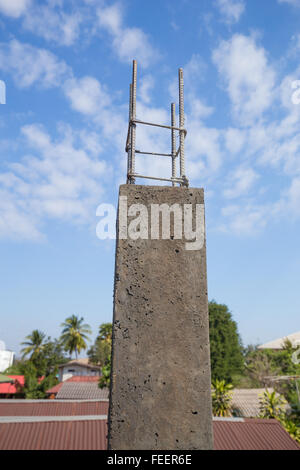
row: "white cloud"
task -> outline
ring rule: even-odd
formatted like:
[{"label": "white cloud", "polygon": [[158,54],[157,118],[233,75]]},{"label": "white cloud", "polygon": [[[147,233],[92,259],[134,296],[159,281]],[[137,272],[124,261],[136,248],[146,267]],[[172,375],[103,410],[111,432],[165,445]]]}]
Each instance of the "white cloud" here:
[{"label": "white cloud", "polygon": [[248,194],[250,190],[259,177],[259,175],[251,168],[237,167],[229,177],[227,187],[224,191],[224,196],[229,199],[240,197]]},{"label": "white cloud", "polygon": [[139,96],[143,102],[149,104],[151,100],[151,91],[153,90],[154,86],[154,80],[152,75],[145,75],[141,80],[141,82],[139,86]]},{"label": "white cloud", "polygon": [[108,7],[100,7],[97,12],[100,28],[108,32],[112,37],[112,45],[115,52],[121,61],[129,64],[133,59],[137,59],[145,67],[158,58],[159,54],[153,47],[150,42],[149,38],[142,29],[135,27],[127,27],[123,25],[122,9],[118,3]]},{"label": "white cloud", "polygon": [[239,121],[244,124],[250,124],[255,120],[262,117],[263,113],[272,105],[274,96],[275,74],[274,70],[268,63],[266,51],[261,47],[257,46],[254,39],[240,34],[235,34],[230,40],[221,42],[219,46],[213,53],[213,60],[217,67],[220,74],[223,78],[230,98],[232,103],[234,116]]},{"label": "white cloud", "polygon": [[87,131],[78,135],[68,126],[62,126],[59,130],[61,138],[54,141],[50,136],[40,125],[29,125],[22,128],[22,133],[30,152],[20,162],[9,165],[9,171],[0,173],[1,196],[0,211],[0,236],[5,237],[10,235],[17,238],[31,239],[35,240],[42,237],[40,230],[42,223],[49,218],[58,219],[76,224],[89,223],[93,218],[95,209],[103,192],[103,182],[107,180],[108,169],[106,164],[98,158],[101,148],[97,142],[94,134],[90,135]]},{"label": "white cloud", "polygon": [[242,149],[245,143],[246,136],[244,131],[236,128],[230,128],[225,131],[225,144],[226,148],[230,153],[234,155],[239,153]]},{"label": "white cloud", "polygon": [[31,0],[0,0],[0,13],[10,17],[17,18],[24,14],[31,4]]},{"label": "white cloud", "polygon": [[23,24],[24,28],[39,36],[40,36],[49,41],[55,42],[61,45],[68,46],[73,45],[78,38],[80,33],[80,25],[83,20],[82,16],[78,11],[71,14],[66,13],[60,9],[55,9],[55,5],[36,5],[25,13]]},{"label": "white cloud", "polygon": [[291,5],[295,7],[300,7],[300,0],[278,0],[278,3],[286,3]]},{"label": "white cloud", "polygon": [[290,186],[288,190],[284,191],[283,195],[279,201],[276,205],[276,212],[283,216],[288,217],[293,216],[292,217],[296,218],[300,216],[300,178],[299,176],[292,179]]},{"label": "white cloud", "polygon": [[245,9],[245,5],[244,1],[240,0],[217,0],[216,3],[217,7],[219,8],[220,12],[223,16],[225,22],[230,24],[238,22],[242,14],[244,13]]},{"label": "white cloud", "polygon": [[87,76],[80,79],[76,79],[74,78],[66,81],[64,85],[64,91],[70,102],[73,109],[87,115],[92,115],[98,112],[102,108],[107,107],[110,103],[110,98],[98,80],[92,77]]},{"label": "white cloud", "polygon": [[267,216],[268,214],[268,207],[263,205],[260,206],[249,203],[245,205],[234,205],[228,206],[222,209],[222,214],[225,219],[224,224],[219,228],[222,230],[240,236],[249,236],[258,234],[267,224],[268,220]]},{"label": "white cloud", "polygon": [[61,85],[62,81],[71,75],[71,70],[64,61],[58,60],[56,56],[50,52],[44,49],[40,49],[30,45],[22,43],[14,39],[7,43],[0,43],[0,70],[11,73],[16,84],[20,88],[25,88],[37,83],[46,88]]}]

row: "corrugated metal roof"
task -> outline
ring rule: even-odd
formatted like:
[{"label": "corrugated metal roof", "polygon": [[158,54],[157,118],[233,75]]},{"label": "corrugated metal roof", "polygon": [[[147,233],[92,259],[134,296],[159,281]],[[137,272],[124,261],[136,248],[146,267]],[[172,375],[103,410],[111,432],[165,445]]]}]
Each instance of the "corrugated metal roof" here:
[{"label": "corrugated metal roof", "polygon": [[100,415],[107,414],[108,410],[108,401],[72,401],[68,402],[53,400],[40,401],[42,400],[29,401],[25,400],[21,401],[12,400],[6,401],[0,400],[0,416],[57,416],[70,416],[93,415]]},{"label": "corrugated metal roof", "polygon": [[288,434],[278,421],[274,420],[253,419],[235,420],[214,420],[213,424],[214,436],[214,446],[215,450],[300,450],[300,446]]},{"label": "corrugated metal roof", "polygon": [[56,399],[75,399],[79,400],[96,399],[100,400],[104,398],[108,399],[108,389],[100,389],[97,383],[89,382],[91,383],[83,382],[85,383],[79,382],[64,382],[56,395]]},{"label": "corrugated metal roof", "polygon": [[0,423],[0,449],[3,450],[102,450],[106,449],[107,424],[106,419],[98,420],[63,421],[44,422]]},{"label": "corrugated metal roof", "polygon": [[[61,417],[57,421],[27,422],[18,422],[0,423],[0,450],[106,450],[107,420],[93,416],[84,416],[80,418],[70,417],[68,421],[63,421]],[[300,446],[294,441],[276,420],[258,420],[240,419],[232,419],[213,420],[215,450],[300,450]]]},{"label": "corrugated metal roof", "polygon": [[60,389],[65,382],[89,382],[98,383],[99,381],[99,376],[72,376],[64,382],[61,382],[49,389],[46,393],[49,394],[57,394]]}]

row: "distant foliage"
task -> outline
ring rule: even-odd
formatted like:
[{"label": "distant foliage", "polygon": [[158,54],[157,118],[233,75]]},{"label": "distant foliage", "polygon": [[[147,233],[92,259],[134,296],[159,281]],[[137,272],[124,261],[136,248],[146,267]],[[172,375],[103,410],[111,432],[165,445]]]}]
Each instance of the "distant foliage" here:
[{"label": "distant foliage", "polygon": [[111,367],[111,360],[112,338],[112,323],[102,323],[99,328],[99,333],[96,339],[94,344],[88,352],[89,357],[91,362],[98,364],[102,366],[101,370],[102,374],[99,381],[99,387],[102,388],[109,387],[110,383]]},{"label": "distant foliage", "polygon": [[276,393],[276,391],[270,392],[266,390],[260,400],[260,417],[266,419],[284,419],[285,413],[287,402],[282,396]]},{"label": "distant foliage", "polygon": [[88,351],[88,356],[91,362],[99,365],[104,366],[110,363],[111,350],[112,338],[112,323],[102,323],[99,328],[99,333],[96,339],[94,344]]},{"label": "distant foliage", "polygon": [[212,403],[213,415],[217,417],[230,417],[232,414],[232,393],[233,385],[228,383],[226,384],[225,380],[219,381],[217,378],[212,384]]}]

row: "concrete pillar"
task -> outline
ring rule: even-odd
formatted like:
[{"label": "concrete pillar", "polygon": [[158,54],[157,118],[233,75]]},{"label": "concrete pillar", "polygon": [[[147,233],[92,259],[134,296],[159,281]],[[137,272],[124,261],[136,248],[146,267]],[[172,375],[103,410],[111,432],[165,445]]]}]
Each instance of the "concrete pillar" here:
[{"label": "concrete pillar", "polygon": [[[128,208],[133,204],[143,204],[149,211],[149,239],[117,239],[124,236],[124,211],[117,227],[114,303],[112,368],[110,399],[108,440],[109,449],[121,450],[164,449],[176,450],[209,449],[213,448],[212,427],[210,361],[206,261],[206,241],[200,250],[186,250],[186,239],[175,239],[173,228],[169,240],[153,240],[150,236],[150,225],[151,204],[179,204],[182,209],[185,203],[204,208],[204,190],[176,187],[121,185],[118,204],[127,197]],[[128,225],[133,221],[136,217],[128,217]]]}]

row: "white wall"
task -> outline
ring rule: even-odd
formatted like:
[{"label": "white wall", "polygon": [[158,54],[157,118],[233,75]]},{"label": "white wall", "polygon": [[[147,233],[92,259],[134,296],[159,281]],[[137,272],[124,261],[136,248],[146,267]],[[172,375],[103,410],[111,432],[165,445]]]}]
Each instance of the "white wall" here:
[{"label": "white wall", "polygon": [[14,353],[10,351],[0,350],[0,372],[3,372],[9,367],[13,364],[14,354]]},{"label": "white wall", "polygon": [[60,381],[64,381],[68,379],[73,376],[96,376],[100,375],[100,370],[97,369],[93,370],[89,368],[83,366],[73,365],[72,364],[60,368],[59,373],[59,379]]}]

